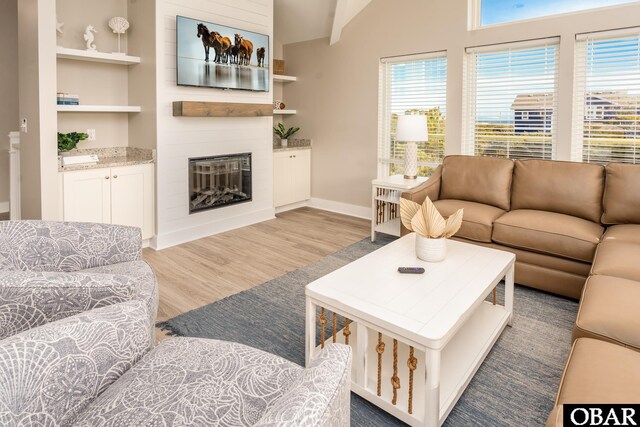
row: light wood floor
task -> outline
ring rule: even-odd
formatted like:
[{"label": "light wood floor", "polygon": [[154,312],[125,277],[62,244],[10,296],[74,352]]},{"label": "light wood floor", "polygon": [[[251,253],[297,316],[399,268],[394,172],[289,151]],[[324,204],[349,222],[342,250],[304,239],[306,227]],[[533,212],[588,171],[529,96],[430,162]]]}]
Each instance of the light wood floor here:
[{"label": "light wood floor", "polygon": [[[159,284],[160,298],[157,320],[163,321],[183,313],[253,287],[304,266],[370,235],[370,221],[309,208],[302,208],[276,215],[276,219],[245,227],[159,251],[148,249],[143,250],[144,259],[155,269]],[[157,336],[161,339],[163,334],[159,332]]]}]

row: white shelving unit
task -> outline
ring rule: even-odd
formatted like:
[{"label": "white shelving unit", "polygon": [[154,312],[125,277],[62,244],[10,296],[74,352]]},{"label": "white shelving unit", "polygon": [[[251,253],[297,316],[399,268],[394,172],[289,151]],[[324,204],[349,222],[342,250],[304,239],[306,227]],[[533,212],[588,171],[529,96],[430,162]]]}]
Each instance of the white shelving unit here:
[{"label": "white shelving unit", "polygon": [[140,57],[109,53],[86,50],[74,49],[57,46],[56,50],[56,54],[59,59],[67,59],[84,61],[128,65],[132,65],[140,63]]},{"label": "white shelving unit", "polygon": [[297,81],[297,77],[293,76],[281,75],[274,74],[273,79],[276,82],[284,82],[282,83],[289,82],[293,82]]},{"label": "white shelving unit", "polygon": [[142,107],[138,106],[124,106],[102,105],[57,105],[57,112],[80,112],[103,113],[133,113],[140,112]]},{"label": "white shelving unit", "polygon": [[400,236],[400,198],[402,193],[415,187],[426,181],[427,177],[419,177],[413,180],[407,180],[401,175],[396,175],[385,178],[372,180],[372,210],[371,241],[375,241],[376,233],[380,232],[386,234]]},{"label": "white shelving unit", "polygon": [[274,110],[273,114],[276,115],[292,115],[297,114],[297,110],[287,109],[283,110]]}]

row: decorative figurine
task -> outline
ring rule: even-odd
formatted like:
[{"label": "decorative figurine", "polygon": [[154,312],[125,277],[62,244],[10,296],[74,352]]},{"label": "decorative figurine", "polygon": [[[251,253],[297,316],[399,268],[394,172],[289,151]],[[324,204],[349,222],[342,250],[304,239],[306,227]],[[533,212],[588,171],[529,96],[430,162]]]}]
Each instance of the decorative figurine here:
[{"label": "decorative figurine", "polygon": [[125,34],[126,31],[129,27],[129,22],[125,18],[121,17],[114,17],[109,20],[108,24],[112,31],[118,35],[118,54],[122,53],[121,50],[121,34]]},{"label": "decorative figurine", "polygon": [[84,40],[86,41],[87,50],[89,50],[96,51],[97,49],[95,44],[93,43],[95,38],[94,33],[97,33],[97,31],[92,25],[88,25],[85,30],[84,36]]}]

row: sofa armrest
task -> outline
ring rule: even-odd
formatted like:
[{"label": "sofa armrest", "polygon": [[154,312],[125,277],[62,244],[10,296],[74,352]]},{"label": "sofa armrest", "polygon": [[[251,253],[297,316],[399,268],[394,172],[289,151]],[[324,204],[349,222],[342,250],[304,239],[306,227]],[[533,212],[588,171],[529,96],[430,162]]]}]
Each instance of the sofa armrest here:
[{"label": "sofa armrest", "polygon": [[141,298],[139,286],[135,279],[124,275],[75,272],[71,273],[51,272],[10,271],[2,273],[0,283],[0,340],[29,329],[78,314],[94,308],[102,307]]},{"label": "sofa armrest", "polygon": [[75,271],[117,263],[141,259],[141,232],[140,228],[106,224],[40,221],[2,221],[0,225],[0,270],[45,271]]},{"label": "sofa armrest", "polygon": [[342,344],[330,344],[312,360],[311,364],[301,374],[300,378],[269,409],[258,422],[255,426],[312,426],[325,427],[350,425],[350,405],[351,363],[352,355],[350,347]]},{"label": "sofa armrest", "polygon": [[[422,205],[427,196],[433,201],[439,200],[438,199],[440,192],[442,173],[442,165],[439,165],[429,179],[422,184],[410,190],[405,191],[401,195],[402,198],[410,200]],[[401,224],[401,236],[408,234],[409,230]]]},{"label": "sofa armrest", "polygon": [[2,383],[0,390],[0,425],[28,425],[34,423],[57,425],[71,425],[84,408],[144,356],[152,348],[152,337],[147,326],[148,321],[146,307],[142,301],[134,301],[97,309],[15,335],[0,342],[0,376]]}]

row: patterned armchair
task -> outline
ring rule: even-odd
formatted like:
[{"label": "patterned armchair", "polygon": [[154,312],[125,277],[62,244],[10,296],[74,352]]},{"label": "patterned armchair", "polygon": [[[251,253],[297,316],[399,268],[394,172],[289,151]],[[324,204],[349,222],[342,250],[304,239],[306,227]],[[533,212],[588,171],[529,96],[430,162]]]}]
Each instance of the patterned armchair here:
[{"label": "patterned armchair", "polygon": [[158,301],[157,287],[154,272],[141,258],[141,234],[138,228],[103,224],[50,222],[44,221],[2,221],[0,225],[0,340],[31,328],[74,315],[95,308],[136,299],[144,301],[148,310],[148,330],[153,331]]},{"label": "patterned armchair", "polygon": [[347,345],[330,344],[304,369],[284,359],[240,344],[196,338],[175,338],[164,341],[148,353],[152,345],[152,335],[146,327],[147,311],[143,301],[131,301],[93,310],[23,332],[0,341],[0,420],[0,425],[161,426],[207,425],[214,426],[349,426],[351,351]]}]

